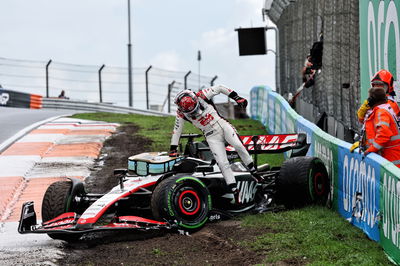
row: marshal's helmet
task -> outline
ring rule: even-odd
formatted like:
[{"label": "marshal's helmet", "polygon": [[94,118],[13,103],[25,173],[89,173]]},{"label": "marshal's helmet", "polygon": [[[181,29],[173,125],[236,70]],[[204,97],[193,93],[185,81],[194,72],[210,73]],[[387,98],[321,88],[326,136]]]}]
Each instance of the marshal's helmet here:
[{"label": "marshal's helmet", "polygon": [[198,110],[199,106],[199,102],[198,98],[195,93],[189,90],[183,90],[176,95],[175,99],[175,103],[178,107],[178,109],[184,113],[188,113],[189,114],[193,113]]},{"label": "marshal's helmet", "polygon": [[379,71],[378,71],[371,80],[371,84],[373,87],[377,87],[384,86],[388,94],[392,95],[394,94],[393,81],[394,83],[393,75],[388,71],[383,69]]}]

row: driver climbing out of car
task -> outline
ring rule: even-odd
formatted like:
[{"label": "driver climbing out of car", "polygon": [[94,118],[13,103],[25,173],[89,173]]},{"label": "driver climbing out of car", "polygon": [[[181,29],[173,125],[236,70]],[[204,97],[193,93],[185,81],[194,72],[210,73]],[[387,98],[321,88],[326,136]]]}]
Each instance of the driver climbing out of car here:
[{"label": "driver climbing out of car", "polygon": [[246,108],[247,104],[247,100],[241,97],[234,91],[222,85],[217,85],[200,91],[196,93],[189,90],[183,90],[177,94],[174,101],[178,108],[176,116],[175,124],[171,141],[170,156],[173,157],[177,156],[177,149],[183,126],[185,120],[190,122],[202,131],[217,163],[224,177],[229,188],[232,192],[234,196],[236,204],[241,204],[239,197],[239,192],[233,172],[230,167],[225,148],[225,141],[234,147],[241,159],[257,182],[261,182],[263,179],[256,171],[252,158],[244,146],[235,129],[230,123],[219,115],[212,101],[213,97],[221,93],[236,101],[241,108]]}]

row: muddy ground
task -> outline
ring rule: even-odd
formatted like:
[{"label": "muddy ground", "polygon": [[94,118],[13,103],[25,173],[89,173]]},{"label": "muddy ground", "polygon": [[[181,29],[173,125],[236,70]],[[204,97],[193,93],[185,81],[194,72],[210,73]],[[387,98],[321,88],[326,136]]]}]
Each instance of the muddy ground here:
[{"label": "muddy ground", "polygon": [[[62,265],[250,265],[261,263],[265,256],[243,247],[240,242],[254,239],[259,233],[250,228],[242,227],[238,219],[231,220],[208,224],[198,232],[188,236],[175,233],[165,232],[132,234],[122,233],[105,233],[89,235],[78,243],[72,244],[65,243],[63,247],[66,257],[57,262]],[[137,127],[133,125],[129,125],[120,128],[118,132],[106,141],[102,150],[102,154],[92,170],[92,174],[87,180],[88,191],[100,193],[108,190],[117,184],[117,180],[113,178],[112,171],[116,168],[127,168],[127,158],[132,155],[147,151],[151,142],[143,137],[135,135]]]}]

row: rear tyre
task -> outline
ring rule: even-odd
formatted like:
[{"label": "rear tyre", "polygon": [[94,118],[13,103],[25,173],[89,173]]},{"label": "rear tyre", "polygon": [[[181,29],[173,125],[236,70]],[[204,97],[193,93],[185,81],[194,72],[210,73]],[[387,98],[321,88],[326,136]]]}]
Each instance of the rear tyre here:
[{"label": "rear tyre", "polygon": [[324,164],[319,158],[313,157],[295,157],[284,162],[281,168],[279,177],[276,181],[277,191],[277,200],[287,208],[300,207],[311,204],[326,204],[330,191],[330,183],[328,174]]},{"label": "rear tyre", "polygon": [[[43,198],[42,208],[41,212],[43,222],[49,221],[66,212],[74,212],[73,203],[73,198],[76,196],[71,194],[72,185],[72,181],[58,181],[51,184],[47,189]],[[82,235],[80,234],[51,233],[50,233],[48,233],[49,237],[56,239],[63,240],[69,242],[77,241]]]},{"label": "rear tyre", "polygon": [[172,223],[176,222],[180,227],[190,231],[194,231],[200,229],[208,219],[208,215],[211,208],[211,197],[207,188],[199,179],[189,176],[179,175],[177,176],[173,176],[164,180],[157,186],[153,192],[151,202],[151,207],[154,218],[161,221],[165,219]]}]

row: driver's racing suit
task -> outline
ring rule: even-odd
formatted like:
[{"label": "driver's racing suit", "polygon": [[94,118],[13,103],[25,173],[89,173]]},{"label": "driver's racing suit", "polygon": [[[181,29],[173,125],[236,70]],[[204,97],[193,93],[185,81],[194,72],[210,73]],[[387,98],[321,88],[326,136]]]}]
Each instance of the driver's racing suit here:
[{"label": "driver's racing suit", "polygon": [[171,149],[175,149],[178,145],[183,126],[185,120],[190,122],[202,131],[218,165],[227,183],[229,188],[236,188],[236,182],[227,157],[225,146],[225,140],[234,147],[241,159],[251,172],[255,172],[252,158],[242,143],[234,127],[227,121],[220,116],[214,107],[211,99],[216,95],[222,93],[228,96],[237,95],[237,93],[232,90],[220,85],[218,85],[200,91],[196,94],[199,99],[200,106],[196,112],[190,115],[177,110],[175,124],[171,142]]}]

